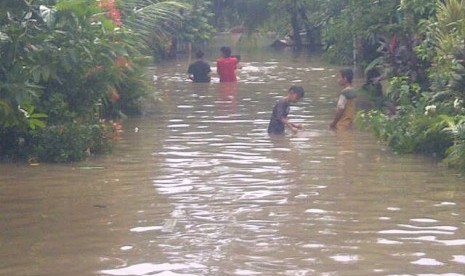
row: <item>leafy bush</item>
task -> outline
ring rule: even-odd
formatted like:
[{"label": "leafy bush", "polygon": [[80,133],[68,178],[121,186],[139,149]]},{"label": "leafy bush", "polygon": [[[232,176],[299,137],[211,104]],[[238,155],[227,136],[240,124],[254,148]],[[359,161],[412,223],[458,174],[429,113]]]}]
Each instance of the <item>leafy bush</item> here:
[{"label": "leafy bush", "polygon": [[92,154],[101,154],[111,151],[112,147],[112,142],[116,136],[116,131],[113,125],[106,122],[101,123],[83,124],[71,123],[51,126],[43,128],[39,128],[32,131],[21,131],[12,128],[0,130],[0,155],[3,159],[8,161],[29,159],[37,162],[70,162],[82,160]]},{"label": "leafy bush", "polygon": [[394,104],[404,106],[415,106],[424,104],[420,101],[425,100],[421,98],[421,88],[419,84],[414,82],[411,82],[410,78],[403,76],[405,77],[392,77],[389,82],[389,85],[387,89],[387,96]]},{"label": "leafy bush", "polygon": [[33,157],[41,161],[66,162],[82,160],[90,153],[99,153],[108,151],[111,143],[111,129],[104,124],[97,123],[100,119],[118,117],[126,111],[132,114],[139,112],[142,98],[148,90],[147,79],[143,76],[144,66],[147,59],[141,54],[147,47],[139,35],[122,25],[120,12],[115,1],[76,0],[58,1],[28,1],[4,0],[0,13],[0,156],[9,159],[23,159]]},{"label": "leafy bush", "polygon": [[27,152],[28,152],[26,144],[26,140],[27,136],[26,132],[20,130],[16,128],[0,128],[0,154],[1,160],[5,160],[9,161],[19,159],[26,159],[28,155]]},{"label": "leafy bush", "polygon": [[111,142],[114,131],[111,125],[107,124],[91,124],[87,125],[69,124],[53,126],[41,129],[33,133],[30,138],[29,152],[29,156],[41,162],[69,162],[80,161],[94,153],[104,153],[111,150]]},{"label": "leafy bush", "polygon": [[358,114],[358,121],[360,126],[365,127],[370,127],[379,139],[385,141],[390,148],[399,153],[420,153],[442,158],[446,156],[447,149],[453,144],[453,138],[451,134],[445,131],[447,125],[445,120],[440,116],[434,116],[410,112],[403,112],[399,115],[390,117],[384,114],[380,111],[369,111]]},{"label": "leafy bush", "polygon": [[454,167],[465,171],[465,116],[455,116],[449,123],[449,127],[445,130],[451,134],[454,140],[453,144],[447,151],[447,156],[444,160],[444,163],[451,167]]}]

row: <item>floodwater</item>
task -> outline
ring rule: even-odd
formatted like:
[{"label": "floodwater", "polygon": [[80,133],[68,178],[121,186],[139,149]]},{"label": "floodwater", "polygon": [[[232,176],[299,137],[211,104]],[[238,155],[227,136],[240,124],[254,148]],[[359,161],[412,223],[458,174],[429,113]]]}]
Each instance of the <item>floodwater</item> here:
[{"label": "floodwater", "polygon": [[[338,88],[335,79],[337,69],[312,58],[294,56],[288,53],[242,52],[242,67],[238,84],[193,84],[185,80],[186,60],[181,60],[154,68],[151,73],[155,74],[154,86],[161,92],[162,104],[155,104],[148,100],[145,116],[124,121],[120,140],[112,154],[75,164],[52,165],[0,164],[0,275],[80,276],[85,275],[265,275],[465,275],[465,178],[425,157],[393,154],[366,132],[335,133],[327,129],[334,113]],[[303,131],[281,137],[269,137],[266,130],[271,110],[276,100],[285,94],[291,84],[303,85],[306,97],[291,108],[290,120],[304,125]]]}]

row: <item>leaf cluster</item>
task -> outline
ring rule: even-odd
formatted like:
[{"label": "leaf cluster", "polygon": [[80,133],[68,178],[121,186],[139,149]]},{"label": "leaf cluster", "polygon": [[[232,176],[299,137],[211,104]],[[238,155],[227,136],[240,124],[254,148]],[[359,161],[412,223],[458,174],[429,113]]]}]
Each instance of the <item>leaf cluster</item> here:
[{"label": "leaf cluster", "polygon": [[[148,91],[143,71],[144,59],[142,54],[146,48],[140,35],[124,27],[119,28],[97,4],[95,0],[37,1],[30,3],[25,1],[18,5],[13,5],[14,0],[9,0],[1,4],[8,10],[0,10],[0,126],[3,130],[0,140],[11,140],[14,145],[24,140],[30,145],[40,138],[30,134],[45,129],[50,130],[59,125],[69,127],[74,124],[81,126],[95,125],[103,116],[114,116],[129,108],[135,114],[140,98]],[[32,151],[38,147],[24,146]],[[0,148],[0,155],[4,154],[5,148]],[[67,139],[73,139],[70,134]]]}]

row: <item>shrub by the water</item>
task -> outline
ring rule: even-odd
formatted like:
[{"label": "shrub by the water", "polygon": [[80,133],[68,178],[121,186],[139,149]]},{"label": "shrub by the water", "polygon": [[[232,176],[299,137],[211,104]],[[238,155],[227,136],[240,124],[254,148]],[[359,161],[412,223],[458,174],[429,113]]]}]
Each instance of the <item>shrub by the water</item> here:
[{"label": "shrub by the water", "polygon": [[110,151],[111,147],[111,137],[114,131],[111,126],[103,124],[77,125],[79,124],[69,124],[45,128],[41,129],[32,135],[32,142],[30,155],[37,157],[37,161],[56,162],[70,162],[82,160],[90,154],[102,153]]},{"label": "shrub by the water", "polygon": [[9,160],[27,160],[35,162],[71,162],[83,160],[92,154],[99,154],[111,151],[116,131],[113,125],[106,123],[84,124],[69,123],[69,124],[58,125],[37,129],[33,131],[21,133],[13,131],[2,131],[0,134],[0,155]]},{"label": "shrub by the water", "polygon": [[24,1],[6,0],[0,11],[0,159],[10,161],[27,159],[42,162],[68,162],[81,160],[90,154],[107,152],[112,142],[113,126],[100,123],[101,119],[112,119],[126,117],[125,113],[136,114],[140,111],[141,98],[149,91],[144,75],[147,59],[143,53],[146,49],[139,35],[122,25],[120,10],[116,1],[83,1],[79,0],[57,1],[33,1],[27,4],[17,4]]}]

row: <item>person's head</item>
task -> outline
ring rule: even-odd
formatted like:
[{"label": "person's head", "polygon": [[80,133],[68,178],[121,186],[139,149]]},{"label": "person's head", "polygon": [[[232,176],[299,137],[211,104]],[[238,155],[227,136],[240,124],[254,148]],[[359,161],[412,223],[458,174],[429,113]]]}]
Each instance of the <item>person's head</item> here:
[{"label": "person's head", "polygon": [[351,84],[353,80],[353,73],[352,69],[348,68],[346,68],[340,70],[338,76],[338,80],[337,80],[340,85],[344,85]]},{"label": "person's head", "polygon": [[195,54],[196,58],[198,59],[202,59],[204,56],[204,52],[202,50],[198,50]]},{"label": "person's head", "polygon": [[220,50],[222,54],[223,57],[230,57],[231,55],[231,48],[226,46],[224,46],[220,48]]},{"label": "person's head", "polygon": [[370,68],[372,69],[367,70],[365,74],[366,76],[366,80],[368,82],[366,83],[374,81],[372,80],[381,76],[380,72],[375,68]]},{"label": "person's head", "polygon": [[304,94],[304,90],[301,86],[293,85],[289,88],[288,93],[289,99],[291,102],[295,102],[303,98]]}]

